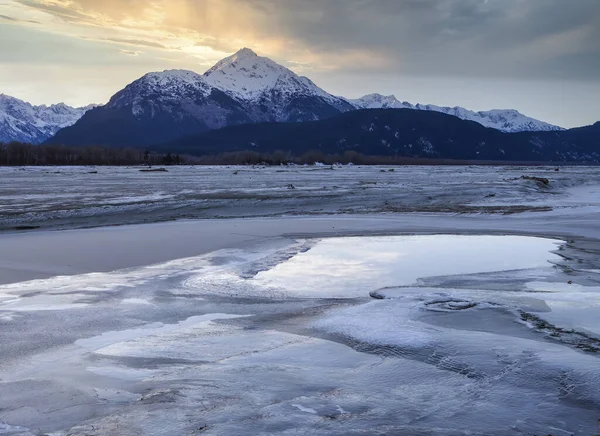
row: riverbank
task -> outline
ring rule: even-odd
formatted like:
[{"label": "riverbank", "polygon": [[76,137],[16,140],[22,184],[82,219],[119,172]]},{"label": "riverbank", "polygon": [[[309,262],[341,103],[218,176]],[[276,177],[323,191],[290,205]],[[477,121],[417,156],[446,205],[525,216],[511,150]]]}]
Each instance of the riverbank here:
[{"label": "riverbank", "polygon": [[265,240],[298,237],[322,237],[360,235],[431,234],[509,234],[585,240],[597,239],[600,235],[600,211],[583,216],[570,216],[531,213],[509,216],[483,215],[390,214],[386,215],[352,215],[334,216],[196,220],[63,231],[38,231],[22,233],[6,233],[0,235],[0,284],[51,277],[58,275],[73,275],[92,272],[104,272],[147,265],[200,255],[225,248],[237,247]]}]

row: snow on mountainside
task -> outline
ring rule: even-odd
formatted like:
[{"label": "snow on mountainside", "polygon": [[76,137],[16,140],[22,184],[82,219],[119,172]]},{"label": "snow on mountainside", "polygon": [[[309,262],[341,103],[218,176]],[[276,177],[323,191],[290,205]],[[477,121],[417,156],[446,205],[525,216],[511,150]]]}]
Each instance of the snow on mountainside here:
[{"label": "snow on mountainside", "polygon": [[233,55],[222,60],[204,74],[206,82],[236,99],[246,102],[252,117],[258,121],[307,121],[321,119],[354,109],[346,100],[332,95],[317,86],[308,78],[299,76],[284,66],[280,65],[268,58],[259,56],[250,49],[244,48]]},{"label": "snow on mountainside", "polygon": [[113,96],[106,105],[86,114],[73,126],[63,129],[47,142],[55,144],[82,145],[135,146],[141,147],[172,140],[176,138],[237,124],[253,122],[242,103],[205,82],[204,77],[192,71],[178,70],[168,70],[161,72],[149,73],[130,84]]},{"label": "snow on mountainside", "polygon": [[289,95],[298,94],[316,96],[331,100],[337,99],[320,88],[307,78],[299,76],[268,58],[259,56],[250,49],[244,48],[234,54],[220,61],[204,74],[205,79],[210,85],[227,92],[243,100],[256,101],[266,93],[276,90]]},{"label": "snow on mountainside", "polygon": [[407,102],[400,102],[394,95],[386,96],[379,94],[370,94],[358,99],[350,99],[348,100],[352,105],[358,109],[401,109],[403,108],[414,109],[413,105]]},{"label": "snow on mountainside", "polygon": [[322,120],[361,108],[407,108],[442,112],[505,131],[560,129],[524,116],[515,111],[471,112],[461,108],[443,108],[402,103],[392,96],[387,97],[375,94],[356,100],[349,100],[329,94],[307,78],[298,75],[268,58],[259,56],[247,47],[219,62],[202,75],[191,71],[177,70],[149,73],[125,87],[111,98],[108,104],[87,113],[74,125],[61,130],[47,142],[56,144],[79,145],[145,146],[169,142],[182,137],[233,125],[269,122],[298,122]]},{"label": "snow on mountainside", "polygon": [[172,100],[193,95],[199,95],[203,97],[210,95],[211,91],[211,87],[205,83],[202,76],[192,71],[180,70],[165,70],[167,71],[149,73],[129,85],[122,91],[116,94],[110,101],[107,106],[123,106],[138,103],[145,99],[152,97],[159,97]]},{"label": "snow on mountainside", "polygon": [[0,142],[21,141],[21,142],[40,143],[52,136],[62,128],[72,125],[84,115],[88,110],[92,109],[94,105],[78,108],[74,108],[61,103],[49,106],[44,105],[34,106],[26,102],[0,93]]},{"label": "snow on mountainside", "polygon": [[130,107],[134,116],[142,116],[147,109],[151,117],[161,106],[168,104],[174,104],[206,98],[211,94],[212,88],[204,81],[202,76],[192,71],[180,70],[165,70],[167,71],[149,73],[140,78],[112,97],[106,107],[115,108]]},{"label": "snow on mountainside", "polygon": [[[190,111],[195,103],[208,104],[205,100],[215,93],[225,93],[233,102],[229,106],[236,105],[243,106],[251,121],[287,121],[295,103],[302,103],[302,99],[311,99],[311,110],[320,104],[333,106],[339,112],[355,109],[343,99],[330,95],[308,79],[297,75],[290,70],[267,58],[260,57],[250,49],[244,48],[233,55],[220,61],[203,75],[184,70],[170,70],[147,74],[124,89],[113,97],[107,106],[116,108],[130,106],[134,115],[139,117],[148,111],[150,115],[157,113],[167,105],[177,104],[185,111]],[[311,113],[306,117],[310,120],[322,118]]]},{"label": "snow on mountainside", "polygon": [[455,116],[464,120],[468,120],[476,122],[484,126],[494,128],[506,132],[537,131],[560,131],[565,129],[526,116],[515,110],[508,109],[503,111],[499,109],[487,111],[474,112],[461,107],[443,107],[432,105],[423,105],[419,104],[413,105],[407,102],[400,102],[394,95],[386,96],[378,94],[370,94],[358,99],[347,100],[358,109],[369,109],[390,108],[394,109],[403,108],[439,112]]},{"label": "snow on mountainside", "polygon": [[320,120],[356,109],[345,100],[328,94],[306,78],[302,77],[266,58],[260,57],[248,49],[243,49],[235,54],[219,62],[203,76],[191,71],[172,70],[147,74],[130,84],[111,98],[108,104],[83,116],[76,124],[60,131],[47,142],[70,145],[144,146],[166,142],[185,136],[233,125],[266,122],[296,122]]}]

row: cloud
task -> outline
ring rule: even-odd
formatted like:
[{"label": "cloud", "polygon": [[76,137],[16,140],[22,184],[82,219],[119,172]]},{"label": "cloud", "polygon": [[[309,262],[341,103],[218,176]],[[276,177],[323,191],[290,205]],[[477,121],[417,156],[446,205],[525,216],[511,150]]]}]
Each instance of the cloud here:
[{"label": "cloud", "polygon": [[30,9],[43,12],[71,24],[81,26],[83,33],[97,31],[96,39],[166,50],[181,47],[183,52],[207,59],[216,59],[243,46],[251,46],[261,53],[282,61],[292,61],[308,70],[392,71],[399,74],[480,77],[561,78],[600,80],[600,69],[596,61],[600,54],[600,0],[525,0],[202,0],[13,0]]},{"label": "cloud", "polygon": [[17,23],[22,23],[37,24],[41,24],[39,21],[23,19],[20,19],[9,16],[3,15],[0,14],[0,20],[2,20]]},{"label": "cloud", "polygon": [[593,120],[600,110],[597,96],[600,83],[600,0],[0,0],[0,22],[12,24],[0,26],[0,85],[8,92],[13,90],[35,100],[36,94],[49,103],[68,97],[77,105],[106,100],[113,92],[147,72],[173,68],[191,69],[201,73],[222,58],[245,46],[309,76],[328,91],[349,96],[370,92],[396,93],[401,99],[447,105],[461,105],[479,110],[495,107],[515,107],[529,114],[558,124],[573,125]]},{"label": "cloud", "polygon": [[125,50],[121,49],[120,52],[122,54],[129,56],[137,57],[144,52],[128,50]]},{"label": "cloud", "polygon": [[55,1],[49,0],[16,0],[21,4],[40,11],[45,12],[63,19],[67,21],[81,21],[85,22],[92,17],[82,13],[70,6],[70,2],[63,2],[59,0]]},{"label": "cloud", "polygon": [[149,47],[163,49],[169,49],[169,47],[159,43],[151,41],[140,40],[120,38],[102,38],[99,40],[112,42],[137,46]]}]

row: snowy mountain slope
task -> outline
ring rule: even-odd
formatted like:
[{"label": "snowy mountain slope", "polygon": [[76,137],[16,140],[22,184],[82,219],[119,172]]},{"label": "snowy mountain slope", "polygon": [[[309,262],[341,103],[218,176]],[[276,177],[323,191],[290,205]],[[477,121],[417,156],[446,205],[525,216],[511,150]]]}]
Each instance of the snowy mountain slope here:
[{"label": "snowy mountain slope", "polygon": [[207,83],[227,93],[238,100],[250,103],[249,108],[256,109],[252,117],[265,121],[304,121],[315,120],[354,109],[345,99],[331,95],[317,86],[309,79],[298,75],[268,58],[259,56],[250,49],[244,48],[233,55],[222,60],[203,75]]},{"label": "snowy mountain slope", "polygon": [[56,144],[79,145],[143,146],[173,139],[188,134],[198,133],[231,125],[253,121],[247,114],[246,108],[237,100],[208,84],[201,75],[191,71],[179,70],[169,70],[161,72],[149,73],[130,84],[113,96],[106,105],[86,114],[74,125],[60,131],[47,142]]},{"label": "snowy mountain slope", "polygon": [[386,96],[379,94],[369,94],[357,99],[347,99],[356,109],[401,109],[403,108],[414,109],[413,105],[407,102],[400,102],[394,95]]},{"label": "snowy mountain slope", "polygon": [[49,106],[44,105],[34,106],[16,98],[0,93],[0,142],[21,141],[21,142],[40,143],[52,136],[61,129],[74,124],[85,113],[94,107],[94,105],[78,108],[74,108],[61,103]]},{"label": "snowy mountain slope", "polygon": [[311,95],[328,96],[326,92],[322,90],[305,78],[301,78],[286,68],[265,57],[260,57],[250,49],[245,48],[222,60],[204,74],[206,82],[219,89],[226,91],[242,100],[256,101],[261,98],[263,94],[277,88],[287,93],[303,93]]},{"label": "snowy mountain slope", "polygon": [[264,122],[294,122],[319,120],[353,110],[353,106],[343,99],[328,94],[306,78],[301,77],[267,58],[260,57],[248,49],[243,49],[235,54],[219,62],[203,76],[191,71],[177,70],[149,73],[135,81],[113,96],[108,104],[87,114],[73,126],[63,129],[50,139],[49,143],[76,145],[146,146],[231,125]]},{"label": "snowy mountain slope", "polygon": [[446,108],[417,105],[398,101],[394,96],[370,95],[357,100],[349,100],[329,94],[307,78],[299,76],[292,71],[268,58],[259,56],[247,47],[219,62],[202,75],[191,71],[171,70],[146,74],[114,95],[108,104],[87,113],[74,125],[61,130],[48,142],[71,145],[145,146],[169,142],[178,138],[237,124],[272,122],[299,122],[323,120],[357,109],[370,108],[401,108],[440,112],[508,132],[523,131],[556,130],[560,128],[526,117],[515,111],[472,112],[462,108]]},{"label": "snowy mountain slope", "polygon": [[201,98],[205,98],[211,94],[211,87],[205,83],[202,77],[198,74],[191,71],[179,70],[168,70],[163,72],[157,72],[149,73],[132,83],[112,97],[107,106],[115,108],[130,106],[135,115],[143,115],[145,108],[143,107],[146,103],[150,103],[154,106],[163,103],[172,103],[179,100]]},{"label": "snowy mountain slope", "polygon": [[358,109],[397,109],[404,108],[439,112],[455,116],[464,120],[474,121],[484,126],[494,128],[506,132],[539,131],[560,131],[565,129],[526,116],[515,110],[495,110],[475,112],[461,107],[443,107],[432,105],[423,105],[419,104],[413,105],[407,102],[400,102],[394,95],[386,96],[378,94],[370,94],[358,99],[347,100]]},{"label": "snowy mountain slope", "polygon": [[[169,70],[162,72],[148,73],[128,86],[111,98],[105,108],[118,110],[125,108],[131,112],[137,120],[150,119],[156,119],[162,116],[167,116],[179,121],[189,118],[194,118],[206,125],[207,128],[219,128],[227,125],[227,108],[221,106],[225,102],[212,101],[211,96],[215,89],[205,82],[202,76],[192,71],[178,70]],[[231,101],[229,104],[235,106],[235,102]]]}]

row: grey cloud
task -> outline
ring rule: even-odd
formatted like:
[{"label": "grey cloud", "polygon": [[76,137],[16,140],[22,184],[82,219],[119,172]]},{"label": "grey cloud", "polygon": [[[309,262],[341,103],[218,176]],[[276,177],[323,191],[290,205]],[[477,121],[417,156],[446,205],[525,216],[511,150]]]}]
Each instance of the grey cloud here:
[{"label": "grey cloud", "polygon": [[138,51],[124,50],[123,49],[119,52],[125,55],[136,57],[137,57],[142,53]]},{"label": "grey cloud", "polygon": [[0,15],[0,20],[8,21],[18,23],[40,24],[42,24],[40,22],[33,20],[25,20],[12,17],[4,15]]},{"label": "grey cloud", "polygon": [[[391,72],[418,76],[425,75],[480,77],[555,78],[600,80],[600,67],[595,59],[600,59],[600,0],[256,0],[186,0],[189,7],[185,19],[169,21],[170,31],[187,28],[206,36],[201,42],[217,49],[231,48],[227,42],[237,29],[253,25],[251,36],[255,39],[286,41],[287,49],[279,58],[295,59],[296,53],[307,50],[318,55],[322,62],[333,61],[340,55],[353,52],[370,53],[379,59],[383,58],[388,62],[362,62],[343,67],[359,71],[386,68]],[[131,14],[154,1],[148,0],[77,0],[80,9],[42,2],[38,0],[15,0],[24,5],[42,10],[69,21],[93,23],[89,11],[112,11],[113,16]],[[219,9],[221,19],[230,12],[239,22],[233,20],[225,27],[219,22],[212,23],[210,12]],[[125,44],[164,48],[147,41],[119,40]],[[254,11],[247,16],[240,17],[232,13],[241,9]]]},{"label": "grey cloud", "polygon": [[168,47],[162,44],[151,41],[141,40],[136,39],[114,38],[103,38],[102,41],[105,41],[125,44],[137,46],[141,46],[154,48],[165,49],[169,49],[172,47]]},{"label": "grey cloud", "polygon": [[[245,0],[253,4],[258,3],[273,15],[271,32],[280,32],[316,51],[323,53],[354,49],[371,50],[383,53],[392,60],[398,72],[419,74],[531,77],[589,77],[600,79],[600,70],[595,62],[586,61],[586,56],[598,59],[600,52],[600,1],[596,0],[347,0],[289,0],[285,2],[274,0]],[[548,65],[559,64],[569,50],[580,55],[570,57],[570,64],[561,64],[560,73],[547,69]],[[543,44],[550,39],[563,48],[553,56]],[[581,31],[581,35],[573,40],[572,34]]]},{"label": "grey cloud", "polygon": [[89,16],[66,6],[62,6],[54,3],[50,4],[41,2],[34,0],[15,0],[19,3],[25,6],[49,13],[67,21],[71,21],[86,22],[91,21]]}]

